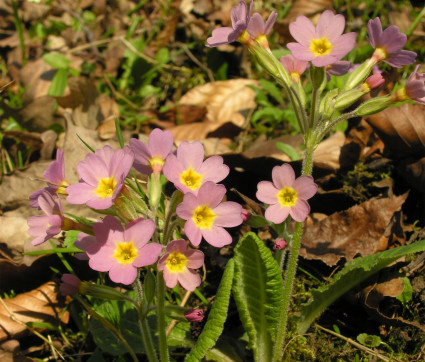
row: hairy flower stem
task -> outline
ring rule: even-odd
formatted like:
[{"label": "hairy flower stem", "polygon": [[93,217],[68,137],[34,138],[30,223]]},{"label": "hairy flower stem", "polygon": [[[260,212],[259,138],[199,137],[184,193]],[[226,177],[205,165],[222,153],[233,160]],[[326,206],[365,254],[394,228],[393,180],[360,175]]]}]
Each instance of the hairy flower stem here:
[{"label": "hairy flower stem", "polygon": [[[285,277],[283,296],[283,301],[281,309],[281,314],[278,323],[272,361],[275,362],[281,361],[281,355],[286,336],[290,302],[292,298],[293,285],[296,274],[299,251],[301,243],[303,227],[303,222],[296,222],[295,229],[286,272]],[[306,142],[306,149],[303,162],[303,175],[311,175],[312,171],[314,146],[310,145],[309,142]]]},{"label": "hairy flower stem", "polygon": [[165,287],[163,275],[163,271],[158,271],[157,278],[157,316],[158,330],[159,340],[160,358],[161,362],[168,362],[169,358],[167,340],[166,333],[165,310],[164,302],[165,300]]},{"label": "hairy flower stem", "polygon": [[137,298],[139,306],[138,311],[139,316],[138,325],[140,330],[143,343],[145,347],[147,356],[150,362],[156,362],[158,361],[153,342],[151,333],[150,328],[147,321],[145,310],[143,294],[143,288],[139,278],[139,276],[133,284],[133,288],[134,288],[137,294]]}]

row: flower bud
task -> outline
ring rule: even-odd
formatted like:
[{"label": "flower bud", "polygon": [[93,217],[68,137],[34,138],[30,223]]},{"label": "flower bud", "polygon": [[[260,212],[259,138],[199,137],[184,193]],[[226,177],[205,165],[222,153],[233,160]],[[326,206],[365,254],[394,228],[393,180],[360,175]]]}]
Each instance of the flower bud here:
[{"label": "flower bud", "polygon": [[79,289],[81,282],[79,278],[71,274],[64,274],[61,279],[60,289],[60,293],[64,296],[69,295],[73,295],[79,292]]},{"label": "flower bud", "polygon": [[185,313],[184,315],[187,321],[192,322],[202,322],[204,315],[203,311],[199,309],[191,309],[186,312]]},{"label": "flower bud", "polygon": [[278,238],[275,242],[274,246],[272,247],[276,250],[280,250],[284,249],[287,245],[287,243],[284,239],[280,238]]},{"label": "flower bud", "polygon": [[148,189],[149,203],[151,207],[155,207],[158,205],[161,198],[162,192],[162,186],[161,179],[160,175],[153,173],[149,176],[148,183]]},{"label": "flower bud", "polygon": [[326,85],[327,82],[326,73],[325,67],[316,67],[312,65],[311,64],[310,71],[310,76],[313,88],[322,91]]},{"label": "flower bud", "polygon": [[337,97],[334,106],[335,109],[340,110],[344,109],[348,107],[361,98],[365,93],[357,87],[357,88],[349,90],[350,91],[343,92]]},{"label": "flower bud", "polygon": [[385,78],[380,74],[382,73],[377,73],[368,77],[365,81],[360,87],[362,91],[366,93],[381,86],[385,83]]},{"label": "flower bud", "polygon": [[381,96],[383,97],[379,97],[373,98],[365,102],[358,107],[355,111],[356,116],[362,116],[374,114],[379,112],[389,107],[394,103],[393,99],[389,96]]},{"label": "flower bud", "polygon": [[352,89],[362,84],[367,77],[368,77],[371,72],[372,69],[375,64],[371,59],[368,59],[362,64],[355,68],[348,78],[348,79],[344,88],[347,91]]},{"label": "flower bud", "polygon": [[242,208],[242,213],[241,213],[243,221],[244,222],[248,222],[251,217],[251,214],[246,209]]}]

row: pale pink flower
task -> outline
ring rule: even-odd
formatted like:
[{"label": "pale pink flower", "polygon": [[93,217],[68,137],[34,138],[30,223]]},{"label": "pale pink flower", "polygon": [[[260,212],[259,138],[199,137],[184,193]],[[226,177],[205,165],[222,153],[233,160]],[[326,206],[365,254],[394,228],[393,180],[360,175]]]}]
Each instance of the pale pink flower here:
[{"label": "pale pink flower", "polygon": [[204,318],[204,313],[202,310],[198,309],[191,309],[186,312],[185,313],[184,315],[187,321],[192,322],[202,322],[202,321]]},{"label": "pale pink flower", "polygon": [[41,189],[34,192],[29,196],[30,200],[30,206],[35,208],[39,208],[38,202],[38,198],[44,190],[52,194],[61,193],[65,193],[65,188],[69,185],[65,180],[65,172],[64,155],[64,151],[60,149],[57,149],[56,156],[56,160],[50,163],[49,167],[45,170],[44,175],[44,179],[47,181],[48,185],[46,188]]},{"label": "pale pink flower", "polygon": [[37,201],[40,208],[47,215],[39,215],[30,217],[27,222],[29,227],[28,234],[31,236],[35,237],[30,244],[36,246],[45,242],[61,232],[64,220],[64,216],[62,210],[59,197],[56,202],[53,195],[46,191],[43,191]]},{"label": "pale pink flower", "polygon": [[196,195],[199,189],[205,182],[210,181],[216,183],[221,181],[229,174],[229,167],[223,164],[223,158],[220,156],[214,156],[210,157],[204,161],[204,150],[202,144],[197,141],[190,143],[184,140],[177,149],[176,155],[170,154],[167,158],[163,168],[164,175],[170,182],[174,183],[175,187],[184,193],[192,193]]},{"label": "pale pink flower", "polygon": [[75,246],[86,251],[89,259],[89,266],[94,270],[104,272],[109,272],[109,276],[112,281],[116,283],[130,284],[137,278],[137,268],[149,265],[154,264],[157,260],[162,251],[162,246],[157,243],[148,243],[152,236],[155,230],[155,224],[153,220],[147,220],[139,218],[127,224],[124,230],[119,220],[109,215],[102,221],[95,223],[93,227],[95,237],[82,233],[79,234],[79,242],[75,242]]},{"label": "pale pink flower", "polygon": [[299,82],[301,76],[305,71],[307,68],[309,64],[307,61],[299,60],[295,58],[292,54],[288,54],[282,57],[281,56],[280,61],[290,76],[293,81],[298,82]]},{"label": "pale pink flower", "polygon": [[196,246],[200,244],[202,237],[210,244],[216,247],[220,247],[232,243],[232,236],[223,228],[239,226],[243,221],[242,214],[242,206],[235,202],[221,202],[226,192],[224,185],[217,185],[212,182],[206,182],[199,190],[197,196],[190,193],[185,194],[183,201],[177,208],[176,212],[178,216],[186,221],[184,228],[186,234],[191,243]]},{"label": "pale pink flower", "polygon": [[256,39],[263,36],[267,36],[270,32],[277,18],[278,14],[274,11],[272,12],[265,23],[262,17],[259,13],[254,13],[250,19],[247,28],[247,30],[252,37],[252,38]]},{"label": "pale pink flower", "polygon": [[311,61],[314,66],[321,67],[332,64],[340,60],[354,48],[356,34],[352,33],[342,34],[345,26],[345,19],[341,14],[335,15],[331,10],[327,10],[320,16],[316,28],[313,24],[306,16],[299,15],[296,20],[289,25],[289,29],[291,34],[298,43],[288,43],[287,46],[292,52],[295,58],[305,61]]},{"label": "pale pink flower", "polygon": [[232,27],[222,27],[212,30],[212,37],[207,38],[207,47],[214,47],[222,45],[231,43],[238,40],[243,42],[248,41],[249,35],[246,31],[251,17],[253,6],[253,1],[251,1],[249,13],[245,1],[241,0],[237,6],[233,7],[231,11],[231,15]]},{"label": "pale pink flower", "polygon": [[163,131],[157,128],[151,132],[148,141],[148,145],[146,145],[137,139],[134,138],[130,139],[130,146],[133,151],[135,156],[133,165],[135,169],[144,174],[150,175],[153,172],[159,174],[162,170],[166,158],[169,154],[173,146],[173,134],[169,131]]},{"label": "pale pink flower", "polygon": [[78,162],[77,169],[80,178],[80,182],[67,187],[68,196],[66,200],[70,203],[75,204],[85,204],[92,208],[100,210],[106,209],[112,206],[116,197],[118,196],[124,184],[125,179],[132,166],[134,158],[133,151],[127,146],[115,152],[110,146],[104,146],[104,149],[99,149],[93,154],[88,154],[84,161]]},{"label": "pale pink flower", "polygon": [[297,222],[303,222],[310,211],[310,207],[306,200],[314,196],[317,191],[318,186],[314,182],[313,177],[304,175],[296,179],[294,171],[288,163],[281,166],[275,166],[272,171],[272,175],[273,183],[269,181],[261,181],[257,187],[258,189],[256,195],[257,199],[269,205],[265,213],[265,218],[269,221],[278,224],[282,223],[289,215]]},{"label": "pale pink flower", "polygon": [[185,289],[189,291],[194,291],[201,283],[201,279],[198,273],[194,269],[200,268],[204,263],[204,255],[201,251],[192,249],[187,250],[186,240],[181,239],[171,241],[167,246],[166,253],[160,259],[157,266],[158,270],[162,270],[165,283],[168,288],[173,288],[177,285],[177,281]]},{"label": "pale pink flower", "polygon": [[398,27],[394,25],[391,26],[382,31],[382,25],[379,17],[368,21],[368,32],[369,36],[367,37],[370,43],[375,50],[372,59],[376,62],[383,61],[394,67],[400,68],[400,67],[414,63],[417,54],[414,52],[402,49],[407,40],[407,36],[399,31]]},{"label": "pale pink flower", "polygon": [[425,83],[424,85],[425,77],[425,73],[418,73],[419,66],[421,65],[417,65],[413,73],[409,76],[408,80],[403,88],[399,89],[394,95],[395,101],[400,101],[413,100],[421,104],[425,104]]},{"label": "pale pink flower", "polygon": [[71,274],[64,274],[61,279],[61,283],[59,288],[61,295],[65,296],[68,295],[73,295],[79,292],[79,288],[81,283],[81,280],[77,277]]}]

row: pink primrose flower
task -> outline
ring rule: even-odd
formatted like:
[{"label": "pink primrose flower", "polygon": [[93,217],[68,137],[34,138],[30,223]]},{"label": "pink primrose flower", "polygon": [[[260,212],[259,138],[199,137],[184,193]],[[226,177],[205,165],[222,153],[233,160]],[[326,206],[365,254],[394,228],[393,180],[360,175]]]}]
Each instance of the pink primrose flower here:
[{"label": "pink primrose flower", "polygon": [[102,210],[111,207],[120,192],[126,177],[132,166],[134,158],[133,151],[127,146],[115,152],[110,146],[104,146],[103,149],[99,149],[93,154],[88,154],[84,160],[78,163],[77,168],[80,178],[80,182],[67,187],[68,196],[66,200],[72,204],[85,204],[94,209]]},{"label": "pink primrose flower", "polygon": [[408,80],[403,88],[399,89],[394,95],[395,101],[400,101],[413,100],[421,104],[425,104],[425,83],[424,85],[425,77],[425,73],[418,73],[419,66],[421,65],[417,65],[413,73],[409,76]]},{"label": "pink primrose flower", "polygon": [[168,288],[173,288],[177,285],[177,281],[185,289],[189,291],[194,291],[201,283],[201,279],[198,273],[193,270],[202,267],[204,260],[204,255],[201,251],[192,249],[188,250],[186,240],[181,239],[171,241],[167,246],[166,253],[160,259],[158,263],[158,270],[162,270],[165,283]]},{"label": "pink primrose flower", "polygon": [[115,283],[130,284],[137,278],[137,268],[149,265],[154,264],[157,260],[162,251],[162,246],[157,243],[148,243],[152,236],[155,230],[155,224],[153,220],[147,220],[139,218],[127,224],[124,230],[119,220],[109,215],[102,221],[96,223],[93,228],[95,237],[82,233],[79,234],[79,241],[74,243],[76,246],[86,251],[89,259],[89,266],[94,270],[102,272],[109,272],[110,279]]},{"label": "pink primrose flower", "polygon": [[233,7],[231,11],[231,15],[232,27],[223,27],[212,30],[212,37],[207,38],[207,47],[214,47],[222,45],[231,43],[238,40],[243,43],[250,41],[250,37],[246,30],[250,21],[251,16],[253,7],[253,1],[251,1],[249,13],[245,1],[241,0],[237,6]]},{"label": "pink primrose flower", "polygon": [[305,71],[307,68],[309,64],[307,61],[299,60],[295,58],[292,54],[288,54],[282,57],[281,56],[280,61],[294,82],[299,82],[301,76]]},{"label": "pink primrose flower", "polygon": [[35,208],[39,208],[38,201],[38,197],[45,191],[46,191],[52,194],[61,193],[65,193],[65,188],[69,185],[65,180],[65,172],[64,155],[64,151],[60,149],[57,149],[56,156],[56,160],[50,163],[49,167],[44,171],[44,177],[48,184],[46,188],[41,189],[34,192],[29,196],[30,200],[30,206]]},{"label": "pink primrose flower", "polygon": [[196,195],[201,186],[207,181],[211,181],[215,183],[222,181],[229,173],[229,167],[223,164],[223,158],[220,156],[213,156],[203,161],[204,157],[204,150],[202,144],[197,141],[190,143],[184,140],[177,149],[176,155],[170,153],[167,158],[163,168],[163,172],[165,176],[170,182],[174,183],[175,187],[184,193],[192,193]]},{"label": "pink primrose flower", "polygon": [[335,15],[331,10],[327,10],[320,15],[316,28],[308,18],[302,15],[298,16],[295,22],[292,22],[289,26],[290,33],[297,42],[288,43],[287,46],[292,52],[295,58],[305,61],[311,61],[315,67],[323,67],[334,63],[340,60],[350,51],[354,48],[355,44],[356,33],[352,33],[342,34],[345,26],[345,20],[342,14]]},{"label": "pink primrose flower", "polygon": [[150,175],[153,172],[159,174],[162,170],[166,158],[171,151],[173,144],[173,134],[169,131],[163,131],[157,128],[150,133],[147,146],[139,140],[134,138],[130,139],[130,146],[133,151],[135,156],[133,165],[135,169],[144,174]]},{"label": "pink primrose flower", "polygon": [[62,209],[59,197],[56,202],[53,195],[46,191],[43,191],[37,201],[40,208],[47,215],[39,215],[30,217],[27,223],[29,227],[28,234],[31,236],[35,237],[31,243],[34,246],[39,245],[50,239],[61,232],[64,220]]},{"label": "pink primrose flower", "polygon": [[185,313],[184,315],[187,321],[192,322],[202,322],[202,321],[204,318],[204,313],[202,310],[198,309],[191,309],[186,312]]},{"label": "pink primrose flower", "polygon": [[262,17],[259,13],[254,13],[250,19],[247,28],[247,30],[251,36],[255,39],[263,36],[267,36],[270,32],[277,18],[277,12],[272,11],[265,23]]},{"label": "pink primrose flower", "polygon": [[61,283],[59,288],[61,295],[65,296],[68,295],[73,295],[79,292],[79,289],[81,282],[79,278],[71,274],[64,274],[61,279]]},{"label": "pink primrose flower", "polygon": [[258,189],[256,195],[257,199],[270,205],[266,210],[265,217],[268,221],[278,224],[282,223],[289,215],[297,222],[303,222],[310,211],[310,207],[306,200],[314,196],[317,191],[318,186],[314,182],[313,177],[304,175],[295,179],[295,172],[289,164],[284,164],[281,166],[275,166],[272,171],[272,175],[273,183],[269,181],[261,181],[257,187]]},{"label": "pink primrose flower", "polygon": [[353,65],[351,62],[347,61],[338,61],[334,63],[327,66],[326,67],[326,72],[328,81],[330,80],[330,76],[332,75],[339,76],[343,75],[349,72]]},{"label": "pink primrose flower", "polygon": [[383,61],[396,68],[401,68],[402,66],[414,63],[417,54],[414,52],[402,49],[407,40],[407,36],[399,31],[398,27],[394,25],[390,26],[383,31],[382,30],[382,25],[379,17],[368,21],[368,32],[369,36],[367,38],[370,43],[375,50],[372,56],[372,60],[376,63]]},{"label": "pink primrose flower", "polygon": [[206,182],[199,190],[197,196],[190,193],[185,194],[182,203],[178,205],[176,212],[178,216],[186,221],[184,228],[186,234],[191,243],[196,246],[200,244],[202,237],[212,246],[219,247],[232,243],[232,238],[228,232],[223,228],[228,227],[234,227],[239,225],[243,222],[242,213],[242,206],[234,202],[221,202],[226,192],[224,185],[217,185],[212,182]]}]

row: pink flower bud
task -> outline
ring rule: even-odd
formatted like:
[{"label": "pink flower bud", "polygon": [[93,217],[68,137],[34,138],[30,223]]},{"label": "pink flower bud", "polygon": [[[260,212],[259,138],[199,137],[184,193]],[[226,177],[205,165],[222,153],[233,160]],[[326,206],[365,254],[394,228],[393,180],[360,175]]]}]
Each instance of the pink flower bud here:
[{"label": "pink flower bud", "polygon": [[368,77],[362,85],[362,87],[361,85],[362,90],[367,92],[373,89],[375,89],[381,86],[385,83],[385,79],[384,78],[379,72]]},{"label": "pink flower bud", "polygon": [[243,208],[242,207],[241,217],[242,215],[243,222],[248,222],[251,217],[251,216],[250,212]]},{"label": "pink flower bud", "polygon": [[204,314],[202,310],[198,309],[191,309],[184,313],[185,318],[190,322],[200,322],[203,320],[204,316]]},{"label": "pink flower bud", "polygon": [[275,242],[274,247],[272,247],[276,250],[281,250],[285,248],[287,244],[287,243],[284,239],[280,238],[278,238]]}]

